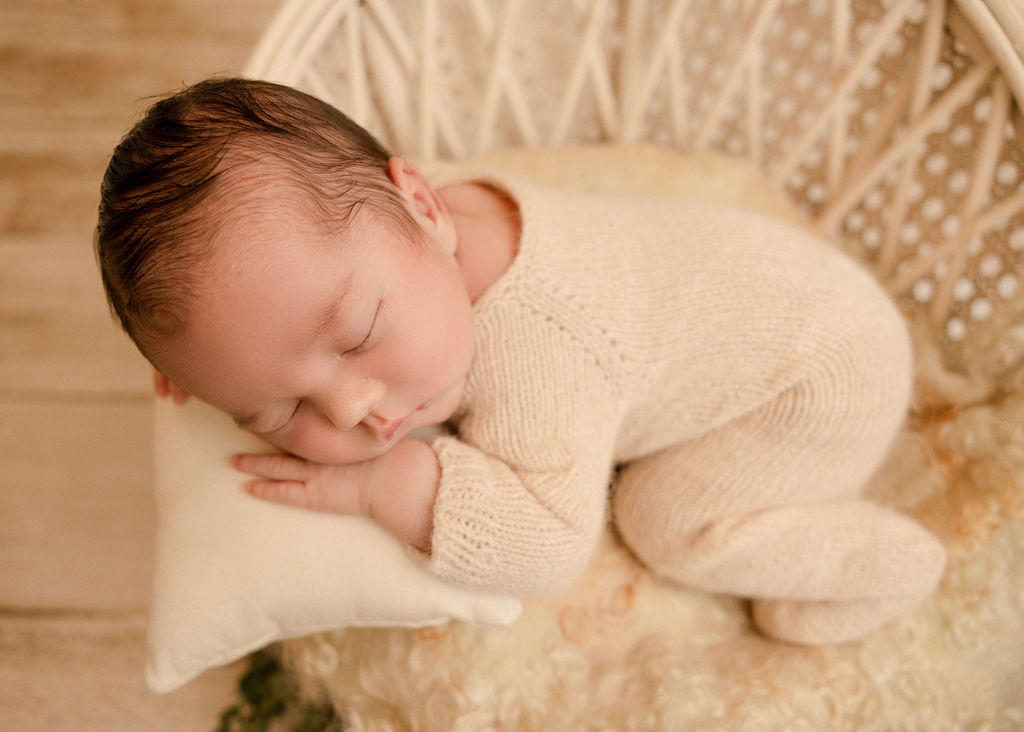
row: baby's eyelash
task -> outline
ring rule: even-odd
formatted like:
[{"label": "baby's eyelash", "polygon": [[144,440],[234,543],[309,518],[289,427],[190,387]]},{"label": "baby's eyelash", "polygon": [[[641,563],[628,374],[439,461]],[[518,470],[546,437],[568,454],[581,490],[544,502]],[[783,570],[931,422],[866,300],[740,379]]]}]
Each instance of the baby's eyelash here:
[{"label": "baby's eyelash", "polygon": [[352,349],[351,349],[350,353],[357,354],[363,352],[367,348],[370,338],[374,331],[375,326],[381,308],[382,300],[379,301],[368,331],[366,335],[359,345]]},{"label": "baby's eyelash", "polygon": [[367,344],[369,340],[373,330],[372,325],[366,336],[359,345],[354,348],[350,350],[350,353],[357,354],[362,352],[366,350]]},{"label": "baby's eyelash", "polygon": [[262,434],[271,434],[280,431],[289,425],[294,419],[298,413],[304,402],[304,399],[299,399],[291,413],[287,417],[280,425]]}]

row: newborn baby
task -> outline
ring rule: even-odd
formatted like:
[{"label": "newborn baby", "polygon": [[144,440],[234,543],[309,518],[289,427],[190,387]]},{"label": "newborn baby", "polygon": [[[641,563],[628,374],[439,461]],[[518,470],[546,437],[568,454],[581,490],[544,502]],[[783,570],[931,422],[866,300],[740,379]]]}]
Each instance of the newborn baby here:
[{"label": "newborn baby", "polygon": [[[339,111],[296,90],[263,82],[229,79],[204,82],[156,104],[118,146],[104,179],[97,242],[105,289],[121,324],[161,375],[162,390],[193,394],[225,411],[286,454],[236,456],[234,466],[257,477],[246,488],[259,498],[328,511],[369,516],[421,550],[429,569],[458,583],[523,595],[557,593],[584,570],[610,510],[623,540],[653,571],[691,587],[752,598],[754,622],[771,638],[814,644],[851,641],[919,603],[936,586],[946,560],[940,543],[909,518],[858,497],[904,420],[911,387],[910,349],[903,321],[884,291],[857,264],[801,230],[736,209],[673,197],[596,195],[542,188],[482,170],[430,181],[409,161],[393,156]],[[425,442],[406,436],[418,427],[448,421],[455,433]]]}]

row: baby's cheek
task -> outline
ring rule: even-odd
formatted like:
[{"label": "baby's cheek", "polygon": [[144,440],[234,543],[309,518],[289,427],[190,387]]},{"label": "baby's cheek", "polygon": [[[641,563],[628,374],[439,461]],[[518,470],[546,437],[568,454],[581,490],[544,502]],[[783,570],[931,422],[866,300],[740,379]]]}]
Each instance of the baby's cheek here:
[{"label": "baby's cheek", "polygon": [[278,431],[274,433],[261,433],[249,430],[250,432],[260,439],[281,450],[301,456],[299,452],[293,447],[294,441],[288,434],[283,431]]},{"label": "baby's cheek", "polygon": [[363,433],[364,429],[360,425],[351,430],[340,430],[326,420],[307,420],[301,421],[286,432],[276,436],[275,446],[313,462],[328,464],[343,464],[357,462],[376,456],[370,448],[373,446]]},{"label": "baby's cheek", "polygon": [[308,420],[298,420],[296,424],[275,436],[275,445],[298,456],[317,462],[327,462],[324,447],[326,429],[321,425],[310,424]]}]

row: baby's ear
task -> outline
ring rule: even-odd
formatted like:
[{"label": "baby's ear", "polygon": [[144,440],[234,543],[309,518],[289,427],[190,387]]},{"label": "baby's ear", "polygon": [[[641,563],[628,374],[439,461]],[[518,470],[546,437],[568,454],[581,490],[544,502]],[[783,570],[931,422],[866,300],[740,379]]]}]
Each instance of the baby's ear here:
[{"label": "baby's ear", "polygon": [[388,174],[399,191],[417,222],[427,230],[433,230],[435,234],[445,241],[453,236],[454,228],[447,209],[442,201],[415,165],[401,157],[393,156],[388,160]]},{"label": "baby's ear", "polygon": [[439,204],[437,197],[418,169],[411,162],[399,157],[391,157],[388,162],[388,171],[392,180],[414,212],[430,218],[433,208]]}]

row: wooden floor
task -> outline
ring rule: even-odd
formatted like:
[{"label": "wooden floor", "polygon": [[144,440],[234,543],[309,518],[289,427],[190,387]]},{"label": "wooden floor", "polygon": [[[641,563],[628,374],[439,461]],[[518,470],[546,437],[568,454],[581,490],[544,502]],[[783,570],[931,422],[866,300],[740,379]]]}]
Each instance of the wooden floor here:
[{"label": "wooden floor", "polygon": [[0,0],[0,730],[206,730],[215,728],[219,711],[230,702],[239,666],[212,673],[168,696],[150,694],[142,682],[143,642],[150,572],[153,511],[151,496],[150,385],[147,366],[109,320],[91,249],[99,182],[112,147],[146,105],[144,99],[210,75],[238,72],[279,0]]}]

